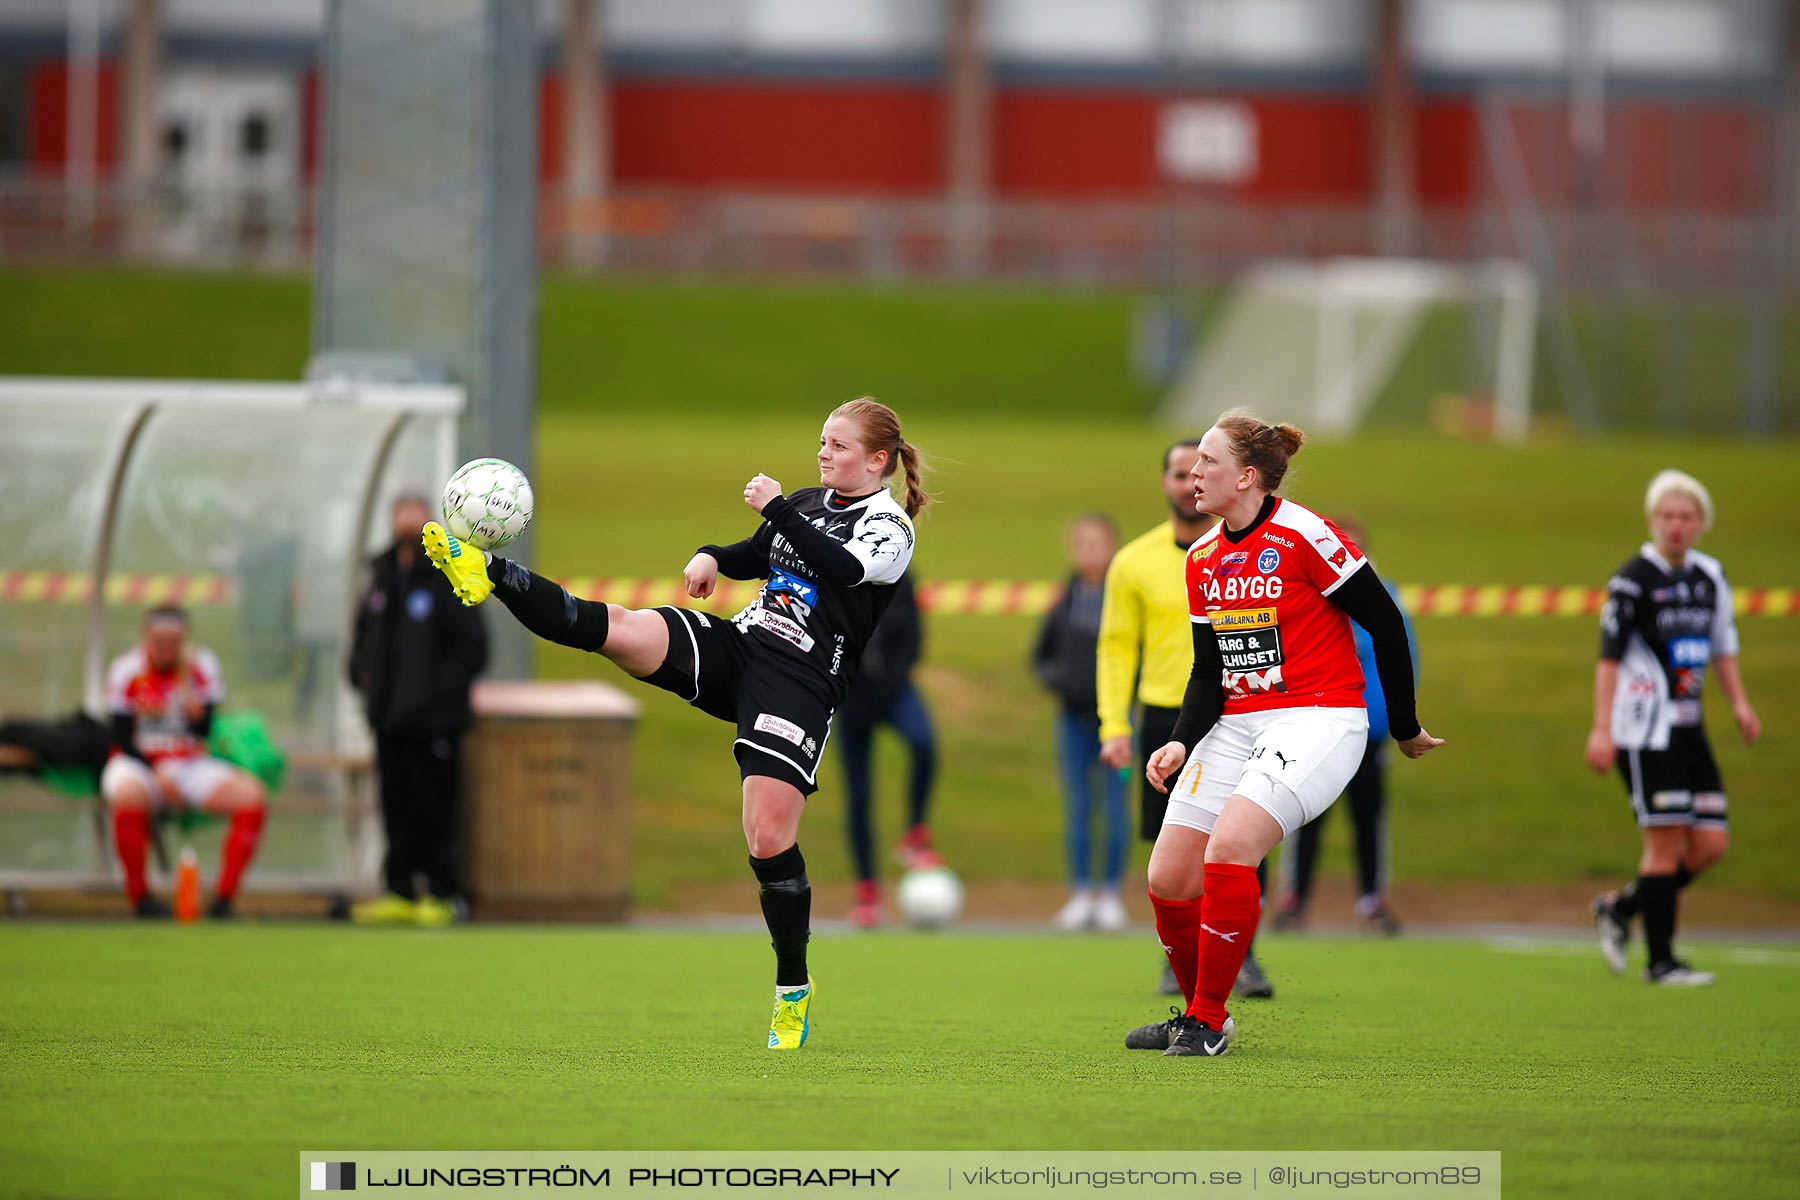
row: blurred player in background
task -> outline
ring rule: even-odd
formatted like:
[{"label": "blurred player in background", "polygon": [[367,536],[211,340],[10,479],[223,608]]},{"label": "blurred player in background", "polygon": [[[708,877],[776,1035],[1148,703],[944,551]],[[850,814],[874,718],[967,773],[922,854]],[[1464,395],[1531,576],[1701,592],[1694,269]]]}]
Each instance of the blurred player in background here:
[{"label": "blurred player in background", "polygon": [[[711,596],[719,577],[766,580],[755,601],[729,622],[673,606],[641,611],[580,599],[519,564],[465,547],[434,522],[423,533],[428,557],[447,573],[463,603],[476,605],[494,593],[525,627],[546,640],[603,655],[631,674],[737,726],[733,749],[742,781],[742,824],[776,958],[775,1005],[767,1044],[770,1049],[798,1049],[808,1036],[814,987],[806,965],[812,894],[796,833],[837,708],[914,552],[913,519],[930,501],[922,486],[923,455],[903,437],[896,413],[866,396],[840,406],[828,416],[819,435],[817,461],[821,486],[785,495],[779,482],[759,473],[746,482],[741,497],[763,520],[751,536],[732,545],[703,545],[683,569],[686,591],[696,599]],[[904,490],[897,501],[885,485],[898,472]]]},{"label": "blurred player in background", "polygon": [[1148,869],[1159,938],[1189,1003],[1169,1020],[1132,1030],[1126,1046],[1177,1056],[1219,1056],[1229,1051],[1236,1027],[1224,1006],[1260,917],[1261,889],[1256,869],[1272,848],[1331,805],[1364,758],[1369,725],[1350,621],[1370,631],[1392,732],[1409,758],[1443,744],[1422,729],[1415,715],[1413,671],[1404,621],[1393,599],[1357,547],[1331,523],[1277,494],[1303,434],[1291,425],[1271,426],[1243,412],[1228,412],[1202,437],[1192,479],[1197,507],[1221,519],[1186,555],[1194,664],[1171,740],[1149,756],[1145,777],[1161,791],[1169,774],[1180,771]]},{"label": "blurred player in background", "polygon": [[230,819],[208,916],[231,917],[239,885],[257,847],[266,816],[265,786],[251,774],[206,752],[215,711],[225,692],[218,659],[208,648],[188,644],[188,618],[180,607],[158,607],[144,615],[141,644],[112,661],[106,674],[106,701],[111,720],[112,752],[100,779],[101,793],[110,811],[116,845],[133,911],[140,917],[168,917],[170,909],[147,892],[146,859],[152,821],[159,809],[176,804]]},{"label": "blurred player in background", "polygon": [[461,606],[446,576],[432,568],[419,544],[430,510],[423,496],[405,493],[390,509],[395,542],[370,563],[370,582],[356,622],[349,664],[351,682],[363,696],[366,715],[375,737],[383,822],[388,844],[384,865],[385,894],[356,906],[351,915],[358,923],[443,926],[455,919],[463,900],[460,864],[461,742],[473,719],[469,690],[488,660],[488,638],[480,612]]},{"label": "blurred player in background", "polygon": [[915,588],[909,572],[892,586],[892,599],[865,648],[838,712],[837,736],[846,779],[846,829],[859,884],[851,921],[864,929],[879,923],[882,913],[875,863],[873,815],[873,751],[876,728],[886,724],[905,742],[910,756],[907,831],[896,848],[896,856],[905,869],[933,865],[940,861],[933,848],[928,821],[930,800],[936,769],[936,743],[930,713],[911,677],[922,651],[921,620]]},{"label": "blurred player in background", "polygon": [[[1399,932],[1400,924],[1386,896],[1390,872],[1388,839],[1385,822],[1387,744],[1389,729],[1372,639],[1360,625],[1351,624],[1364,685],[1363,697],[1369,720],[1368,744],[1361,763],[1349,782],[1346,791],[1353,826],[1354,846],[1360,892],[1356,907],[1357,918],[1370,929],[1391,935]],[[1276,929],[1296,926],[1304,922],[1322,836],[1323,816],[1302,827],[1283,850],[1281,873],[1283,892],[1274,919]],[[1396,585],[1383,581],[1404,620],[1417,683],[1419,661],[1417,639]],[[1368,545],[1363,527],[1352,518],[1341,516],[1334,521],[1348,539],[1366,553]]]},{"label": "blurred player in background", "polygon": [[[1102,762],[1130,774],[1132,765],[1167,742],[1176,721],[1193,662],[1183,575],[1186,552],[1214,523],[1210,516],[1196,509],[1191,473],[1198,454],[1198,441],[1183,441],[1166,448],[1162,460],[1161,486],[1172,516],[1119,550],[1108,570],[1098,653],[1097,687]],[[1140,838],[1151,843],[1157,839],[1167,803],[1165,789],[1140,781]],[[1251,998],[1272,998],[1274,988],[1251,952],[1245,955],[1238,993]],[[1165,963],[1160,991],[1168,996],[1182,993],[1173,971]],[[1134,759],[1131,721],[1134,684],[1141,707]]]},{"label": "blurred player in background", "polygon": [[1600,895],[1592,904],[1603,955],[1614,972],[1624,972],[1630,921],[1641,914],[1648,953],[1647,982],[1667,986],[1702,986],[1714,983],[1714,974],[1692,969],[1672,952],[1680,890],[1725,855],[1729,841],[1727,796],[1703,726],[1702,694],[1707,666],[1713,665],[1746,745],[1760,736],[1760,720],[1748,700],[1739,667],[1732,594],[1719,561],[1693,548],[1714,521],[1710,495],[1698,479],[1667,469],[1653,478],[1644,501],[1651,539],[1609,580],[1594,691],[1594,720],[1586,745],[1586,761],[1596,772],[1619,769],[1643,836],[1637,879],[1620,892]]},{"label": "blurred player in background", "polygon": [[[1038,678],[1058,699],[1057,744],[1065,801],[1065,842],[1071,897],[1052,920],[1058,928],[1072,931],[1092,927],[1108,930],[1124,929],[1129,917],[1119,893],[1129,838],[1125,776],[1101,761],[1096,685],[1096,664],[1106,573],[1118,546],[1117,526],[1107,516],[1092,514],[1078,518],[1070,528],[1068,542],[1074,569],[1055,605],[1046,614],[1033,649],[1032,666]],[[1105,833],[1102,871],[1098,882],[1093,874],[1092,845],[1096,776],[1101,797]]]}]

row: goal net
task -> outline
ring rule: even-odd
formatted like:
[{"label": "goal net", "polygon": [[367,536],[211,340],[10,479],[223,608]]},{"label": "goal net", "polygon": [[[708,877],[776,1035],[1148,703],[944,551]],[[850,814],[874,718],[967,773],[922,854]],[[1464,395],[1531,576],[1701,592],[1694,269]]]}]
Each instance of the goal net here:
[{"label": "goal net", "polygon": [[1277,262],[1260,265],[1232,288],[1161,405],[1163,419],[1189,428],[1209,424],[1220,411],[1241,405],[1270,420],[1292,420],[1311,432],[1341,436],[1354,431],[1375,410],[1421,421],[1436,401],[1446,397],[1464,401],[1477,423],[1505,441],[1521,440],[1529,425],[1537,299],[1536,277],[1520,262],[1500,261],[1464,266],[1400,259],[1341,259],[1315,263]]},{"label": "goal net", "polygon": [[[360,794],[368,738],[344,670],[366,555],[387,539],[387,502],[402,489],[432,489],[453,470],[460,387],[336,382],[267,384],[0,378],[0,466],[16,515],[0,545],[0,712],[9,720],[62,718],[81,710],[100,718],[106,662],[137,643],[142,614],[154,604],[177,603],[189,612],[192,640],[218,654],[227,691],[223,712],[255,710],[289,758],[289,771],[248,886],[323,889],[370,879],[379,849],[371,808]],[[0,884],[84,886],[110,877],[115,868],[91,796],[56,794],[28,774],[0,774]],[[220,830],[202,827],[182,834],[211,862]]]}]

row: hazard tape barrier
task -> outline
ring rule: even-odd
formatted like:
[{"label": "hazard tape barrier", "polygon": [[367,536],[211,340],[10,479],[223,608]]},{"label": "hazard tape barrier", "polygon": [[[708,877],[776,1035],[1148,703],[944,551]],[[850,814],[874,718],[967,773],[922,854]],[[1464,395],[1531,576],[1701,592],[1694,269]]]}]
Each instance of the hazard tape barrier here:
[{"label": "hazard tape barrier", "polygon": [[[1400,589],[1405,608],[1415,616],[1519,617],[1596,616],[1605,600],[1603,588],[1585,587],[1407,585]],[[1034,616],[1045,613],[1061,594],[1061,581],[948,580],[922,582],[918,588],[921,609],[939,615]],[[689,599],[679,579],[615,578],[582,578],[560,580],[575,595],[634,608],[675,605],[729,613],[749,603],[760,585],[754,582],[720,580],[713,595],[705,600]],[[233,581],[224,576],[196,575],[122,574],[108,577],[105,592],[109,604],[147,606],[160,604],[215,605],[229,602],[236,596]],[[80,603],[90,598],[91,578],[81,573],[48,571],[0,571],[0,603]],[[1800,588],[1743,588],[1735,591],[1735,609],[1740,616],[1800,616]]]}]

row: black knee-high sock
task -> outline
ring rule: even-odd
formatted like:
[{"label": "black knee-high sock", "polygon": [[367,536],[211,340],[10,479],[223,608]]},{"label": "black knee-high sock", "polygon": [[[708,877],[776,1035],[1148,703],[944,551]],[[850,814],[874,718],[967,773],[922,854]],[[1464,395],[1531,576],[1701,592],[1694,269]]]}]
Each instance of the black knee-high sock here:
[{"label": "black knee-high sock", "polygon": [[1644,932],[1651,965],[1668,961],[1673,958],[1672,945],[1675,923],[1677,887],[1675,874],[1640,876],[1637,882],[1638,907],[1644,922]]},{"label": "black knee-high sock", "polygon": [[[1634,880],[1623,888],[1613,906],[1615,914],[1622,920],[1628,922],[1637,915],[1640,909],[1640,904],[1638,895],[1639,881]],[[1697,876],[1684,865],[1680,865],[1672,877],[1677,891],[1684,889]]]},{"label": "black knee-high sock", "polygon": [[797,844],[769,858],[750,857],[749,863],[760,883],[760,901],[777,959],[776,987],[802,987],[809,981],[806,956],[809,937],[811,890],[802,853]]},{"label": "black knee-high sock", "polygon": [[609,628],[609,610],[607,604],[574,597],[558,584],[534,573],[518,563],[495,556],[487,565],[487,575],[495,585],[494,594],[530,632],[548,641],[586,651],[597,652],[604,646]]}]

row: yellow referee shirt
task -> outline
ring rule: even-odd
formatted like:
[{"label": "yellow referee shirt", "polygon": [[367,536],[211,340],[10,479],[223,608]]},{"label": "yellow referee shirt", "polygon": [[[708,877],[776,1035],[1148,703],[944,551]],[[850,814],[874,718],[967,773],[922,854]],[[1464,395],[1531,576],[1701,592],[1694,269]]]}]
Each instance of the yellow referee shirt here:
[{"label": "yellow referee shirt", "polygon": [[1172,520],[1167,520],[1119,549],[1107,570],[1097,656],[1099,736],[1102,741],[1130,734],[1134,678],[1138,684],[1138,697],[1145,705],[1179,708],[1192,667],[1192,635],[1185,591],[1185,546],[1177,544]]}]

